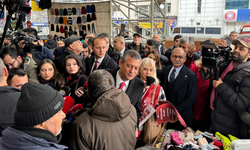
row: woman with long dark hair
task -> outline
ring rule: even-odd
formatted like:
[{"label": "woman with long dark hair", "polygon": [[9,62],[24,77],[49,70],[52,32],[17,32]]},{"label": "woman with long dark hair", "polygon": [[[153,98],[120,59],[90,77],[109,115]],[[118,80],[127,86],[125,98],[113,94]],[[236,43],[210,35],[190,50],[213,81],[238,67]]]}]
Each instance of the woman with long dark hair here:
[{"label": "woman with long dark hair", "polygon": [[63,68],[65,70],[64,73],[64,77],[66,81],[65,87],[66,86],[67,86],[71,88],[71,98],[72,96],[75,100],[75,104],[80,103],[82,103],[82,98],[80,98],[84,93],[85,92],[81,90],[86,81],[87,83],[87,78],[84,73],[85,73],[85,69],[81,61],[77,56],[73,55],[69,55],[65,58]]}]

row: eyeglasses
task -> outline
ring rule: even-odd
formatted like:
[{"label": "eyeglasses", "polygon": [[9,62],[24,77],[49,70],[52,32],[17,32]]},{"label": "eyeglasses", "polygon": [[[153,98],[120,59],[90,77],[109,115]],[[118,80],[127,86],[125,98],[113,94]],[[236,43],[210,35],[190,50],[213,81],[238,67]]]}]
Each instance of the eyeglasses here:
[{"label": "eyeglasses", "polygon": [[174,55],[172,56],[174,59],[178,59],[177,58],[181,60],[181,59],[185,58],[182,56],[178,56]]},{"label": "eyeglasses", "polygon": [[12,62],[14,63],[11,63],[7,64],[9,68],[11,67],[15,67],[13,66],[16,60],[16,59]]},{"label": "eyeglasses", "polygon": [[145,46],[145,50],[147,47],[147,49],[151,50],[151,48],[147,46]]}]

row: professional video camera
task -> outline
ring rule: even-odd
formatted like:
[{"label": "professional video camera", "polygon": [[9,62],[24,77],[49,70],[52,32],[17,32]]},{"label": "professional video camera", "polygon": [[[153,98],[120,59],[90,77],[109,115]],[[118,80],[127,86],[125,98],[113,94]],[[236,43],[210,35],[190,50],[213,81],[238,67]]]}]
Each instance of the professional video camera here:
[{"label": "professional video camera", "polygon": [[25,53],[28,52],[32,54],[34,56],[35,56],[41,52],[42,51],[42,47],[40,45],[36,45],[32,43],[36,40],[31,36],[27,35],[22,31],[18,31],[20,32],[15,32],[11,35],[13,35],[13,38],[12,43],[16,45],[16,47],[20,47],[18,46],[18,42],[22,41],[23,40],[25,41],[21,44],[25,44],[25,48],[24,46],[23,51],[20,49],[19,49],[20,51]]},{"label": "professional video camera", "polygon": [[205,41],[200,43],[202,46],[202,66],[211,69],[218,69],[230,60],[232,59],[232,55],[231,50],[233,50],[229,47],[219,47],[215,44],[210,41],[211,40],[207,40]]},{"label": "professional video camera", "polygon": [[6,5],[6,9],[7,9],[9,14],[11,14],[16,13],[14,12],[28,14],[30,12],[31,8],[29,5],[26,5],[27,1],[28,0],[4,0],[4,5]]}]

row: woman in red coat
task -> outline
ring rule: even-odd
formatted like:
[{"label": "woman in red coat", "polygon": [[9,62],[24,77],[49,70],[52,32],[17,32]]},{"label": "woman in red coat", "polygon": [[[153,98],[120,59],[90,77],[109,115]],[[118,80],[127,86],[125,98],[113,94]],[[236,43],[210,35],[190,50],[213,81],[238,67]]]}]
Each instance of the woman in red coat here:
[{"label": "woman in red coat", "polygon": [[207,130],[208,132],[210,125],[210,111],[206,111],[208,107],[209,108],[208,89],[209,85],[210,77],[209,69],[202,67],[202,58],[201,58],[193,63],[193,51],[190,55],[190,53],[187,54],[187,59],[185,63],[184,64],[197,75],[198,87],[197,95],[196,97],[196,101],[193,105],[193,116],[194,122],[192,126],[193,129],[196,130]]}]

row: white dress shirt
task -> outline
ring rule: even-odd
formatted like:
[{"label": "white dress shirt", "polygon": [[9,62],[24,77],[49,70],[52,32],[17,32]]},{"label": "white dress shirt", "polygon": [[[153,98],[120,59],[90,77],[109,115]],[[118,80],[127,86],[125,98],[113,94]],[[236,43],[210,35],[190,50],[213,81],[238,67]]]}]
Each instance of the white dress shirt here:
[{"label": "white dress shirt", "polygon": [[173,70],[174,69],[176,70],[175,77],[176,78],[174,78],[175,80],[178,75],[183,66],[183,65],[177,68],[174,68],[174,66],[171,67],[173,68],[171,68],[168,76],[168,80],[170,83],[170,76]]},{"label": "white dress shirt", "polygon": [[120,78],[119,71],[121,70],[118,70],[116,76],[116,88],[118,89],[119,88],[121,83],[124,82],[125,84],[125,85],[122,90],[125,92],[127,89],[129,85],[129,80],[125,81],[124,81]]},{"label": "white dress shirt", "polygon": [[96,69],[99,67],[103,60],[105,56],[97,60],[95,58],[95,60],[92,66],[91,72],[91,74],[93,70],[95,65],[95,61],[98,61]]}]

